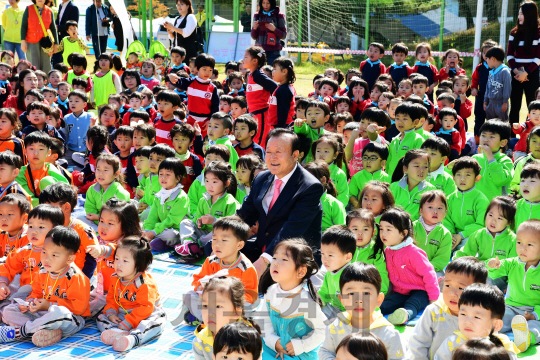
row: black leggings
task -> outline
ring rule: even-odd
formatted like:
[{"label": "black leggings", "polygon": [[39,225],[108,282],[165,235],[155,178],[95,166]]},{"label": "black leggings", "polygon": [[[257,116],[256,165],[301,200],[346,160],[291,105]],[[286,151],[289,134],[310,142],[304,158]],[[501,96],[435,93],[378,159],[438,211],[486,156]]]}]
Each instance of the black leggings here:
[{"label": "black leggings", "polygon": [[[526,107],[528,108],[529,103],[535,100],[534,96],[536,91],[540,86],[539,72],[538,68],[528,75],[528,81],[525,81],[522,83],[518,81],[513,77],[512,78],[512,88],[510,100],[510,110],[509,119],[511,124],[519,123],[519,114],[521,109],[522,103],[523,93],[525,93],[526,101],[527,102]],[[512,71],[512,76],[515,74]]]}]

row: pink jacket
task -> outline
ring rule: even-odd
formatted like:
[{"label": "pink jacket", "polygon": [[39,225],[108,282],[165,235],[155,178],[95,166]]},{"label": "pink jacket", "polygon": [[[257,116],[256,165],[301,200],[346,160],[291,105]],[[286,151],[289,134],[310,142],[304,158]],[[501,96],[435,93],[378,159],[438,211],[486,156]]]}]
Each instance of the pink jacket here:
[{"label": "pink jacket", "polygon": [[413,239],[409,237],[405,241],[398,245],[386,247],[384,251],[385,253],[387,270],[389,275],[389,279],[393,286],[394,291],[407,296],[411,290],[423,290],[427,292],[430,301],[439,299],[439,288],[434,268],[432,264],[430,263],[426,254],[423,250],[413,244]]}]

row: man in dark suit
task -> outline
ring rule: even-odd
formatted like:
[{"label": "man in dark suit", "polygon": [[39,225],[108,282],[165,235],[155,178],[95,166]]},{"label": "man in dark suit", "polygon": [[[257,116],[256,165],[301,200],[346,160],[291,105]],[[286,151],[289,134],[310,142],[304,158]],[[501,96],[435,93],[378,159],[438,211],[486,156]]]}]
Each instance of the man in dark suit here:
[{"label": "man in dark suit", "polygon": [[96,60],[99,58],[100,54],[106,52],[107,48],[107,43],[110,30],[110,25],[111,17],[109,7],[102,3],[102,0],[94,0],[92,5],[89,6],[86,11],[86,21],[85,26],[87,41],[93,40],[92,42]]},{"label": "man in dark suit", "polygon": [[[57,26],[59,43],[68,35],[66,26],[66,22],[70,20],[74,21],[78,23],[79,21],[79,11],[78,7],[73,4],[71,0],[63,0],[58,9],[58,15],[55,21]],[[54,65],[63,61],[63,52],[60,52],[53,55],[52,59],[52,63],[54,67]]]},{"label": "man in dark suit", "polygon": [[[253,183],[250,192],[237,212],[252,228],[257,237],[255,242],[247,242],[242,251],[253,263],[260,277],[270,263],[275,246],[282,240],[298,237],[305,239],[313,249],[320,249],[322,213],[322,206],[320,200],[323,193],[323,188],[320,182],[297,163],[299,154],[300,144],[298,137],[294,132],[284,129],[274,129],[268,134],[265,161],[269,170],[258,174]],[[320,265],[320,253],[315,253],[315,259]]]}]

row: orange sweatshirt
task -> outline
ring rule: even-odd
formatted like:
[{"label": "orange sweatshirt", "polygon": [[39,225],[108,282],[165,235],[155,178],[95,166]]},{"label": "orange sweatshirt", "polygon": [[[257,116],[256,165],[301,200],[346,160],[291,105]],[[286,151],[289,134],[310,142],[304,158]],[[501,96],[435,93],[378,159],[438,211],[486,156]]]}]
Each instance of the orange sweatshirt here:
[{"label": "orange sweatshirt", "polygon": [[99,242],[104,250],[105,251],[103,256],[97,259],[97,270],[98,278],[97,291],[101,294],[105,294],[109,290],[111,282],[111,278],[115,272],[114,263],[114,255],[117,244],[120,240],[117,240],[117,242],[107,242],[99,238]]},{"label": "orange sweatshirt", "polygon": [[86,317],[90,316],[90,281],[75,264],[71,263],[60,274],[54,275],[43,268],[40,268],[38,275],[32,285],[32,291],[27,300],[29,303],[35,299],[45,299],[52,304],[66,307],[75,315]]},{"label": "orange sweatshirt", "polygon": [[91,255],[86,253],[86,248],[91,245],[99,245],[97,237],[93,229],[89,226],[85,224],[80,220],[72,218],[71,219],[69,226],[76,231],[79,235],[81,242],[79,250],[76,254],[75,264],[86,274],[88,278],[91,278],[96,268],[96,261]]},{"label": "orange sweatshirt", "polygon": [[137,327],[141,321],[147,319],[152,313],[156,304],[159,304],[160,297],[156,283],[150,274],[146,272],[136,274],[133,279],[124,281],[120,280],[115,273],[113,274],[107,296],[107,304],[103,311],[106,316],[118,315],[120,307],[130,314],[125,315],[125,319],[119,325],[120,330],[130,330]]},{"label": "orange sweatshirt", "polygon": [[25,224],[18,234],[12,237],[6,232],[2,231],[0,234],[0,258],[7,256],[11,253],[15,251],[19,248],[27,244],[28,240],[26,235],[28,226]]},{"label": "orange sweatshirt", "polygon": [[20,282],[21,286],[32,284],[33,280],[35,280],[41,266],[41,248],[34,247],[29,243],[15,251],[9,256],[7,258],[5,263],[0,265],[0,282],[8,284],[12,283],[14,276],[21,273]]},{"label": "orange sweatshirt", "polygon": [[223,269],[229,269],[229,275],[240,279],[244,285],[245,291],[245,302],[253,303],[258,298],[258,277],[255,268],[247,257],[240,252],[239,253],[239,257],[232,265],[223,265],[220,259],[213,255],[206,259],[199,274],[194,274],[193,279],[192,286],[194,286],[195,291],[202,290],[200,280],[207,275],[212,275]]}]

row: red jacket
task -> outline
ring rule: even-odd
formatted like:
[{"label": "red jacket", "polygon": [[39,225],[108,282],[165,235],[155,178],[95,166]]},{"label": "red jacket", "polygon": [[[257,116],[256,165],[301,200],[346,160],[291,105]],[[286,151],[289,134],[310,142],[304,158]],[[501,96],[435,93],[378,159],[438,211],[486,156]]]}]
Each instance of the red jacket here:
[{"label": "red jacket", "polygon": [[[464,120],[458,114],[458,121],[455,126],[455,127],[458,131],[461,137],[461,147],[462,151],[465,147],[466,143],[466,126]],[[439,118],[438,114],[436,118],[436,123],[434,127],[433,132],[438,132],[441,128],[442,126],[439,119]]]}]

